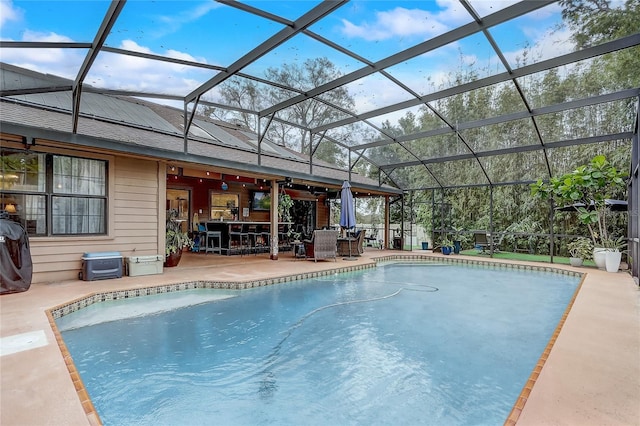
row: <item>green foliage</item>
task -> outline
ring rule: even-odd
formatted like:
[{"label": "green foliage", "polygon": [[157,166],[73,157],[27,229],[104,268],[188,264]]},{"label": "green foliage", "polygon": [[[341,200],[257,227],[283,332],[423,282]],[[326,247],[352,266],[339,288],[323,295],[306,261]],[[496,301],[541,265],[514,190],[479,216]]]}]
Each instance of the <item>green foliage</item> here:
[{"label": "green foliage", "polygon": [[640,15],[640,0],[627,0],[618,7],[614,8],[610,0],[561,0],[562,12],[562,18],[574,29],[574,39],[580,48],[585,48],[637,32]]},{"label": "green foliage", "polygon": [[278,199],[278,212],[281,222],[290,222],[292,217],[291,214],[291,209],[293,206],[293,199],[288,194],[284,193],[280,193]]},{"label": "green foliage", "polygon": [[539,222],[531,216],[528,216],[510,225],[504,230],[508,233],[519,234],[528,234],[526,235],[506,235],[504,240],[513,246],[514,250],[520,248],[524,245],[528,248],[529,252],[533,253],[537,252],[538,236],[534,234],[538,234],[543,230]]},{"label": "green foliage", "polygon": [[439,242],[442,247],[449,247],[453,248],[454,244],[447,236],[443,236],[440,240]]},{"label": "green foliage", "polygon": [[572,241],[567,244],[567,248],[571,256],[575,258],[581,258],[587,260],[592,258],[593,252],[593,244],[588,238],[580,237]]},{"label": "green foliage", "polygon": [[176,253],[184,248],[192,248],[194,243],[193,241],[186,232],[181,232],[181,224],[177,221],[178,211],[174,209],[170,209],[167,214],[165,245],[165,253],[167,256],[173,253]]},{"label": "green foliage", "polygon": [[[219,86],[220,94],[225,103],[239,108],[240,111],[225,111],[208,109],[204,112],[228,121],[237,120],[257,133],[255,116],[241,111],[246,110],[260,110],[291,98],[295,93],[285,87],[296,89],[302,93],[313,87],[318,87],[341,76],[340,70],[326,57],[306,59],[303,63],[288,62],[276,67],[269,67],[264,74],[265,79],[282,87],[260,85],[249,79],[229,79]],[[329,107],[326,103],[311,99],[277,112],[279,120],[274,120],[267,129],[266,139],[304,154],[314,152],[314,158],[344,167],[349,165],[344,161],[345,156],[344,149],[327,139],[310,139],[306,128],[314,128],[343,118],[342,112],[337,108]],[[349,111],[354,109],[355,101],[344,86],[324,93],[323,99]],[[334,131],[332,137],[339,140],[347,137],[358,130],[356,126],[346,126],[341,135]],[[286,125],[287,121],[299,126]]]},{"label": "green foliage", "polygon": [[604,240],[603,247],[604,247],[610,250],[617,251],[622,251],[627,247],[626,238],[622,236],[621,237],[613,238],[608,238],[605,242]]},{"label": "green foliage", "polygon": [[453,241],[461,241],[462,238],[464,234],[463,233],[465,230],[466,229],[462,226],[457,226],[459,227],[453,226],[452,229]]},{"label": "green foliage", "polygon": [[[596,155],[589,164],[580,166],[573,171],[545,182],[540,179],[531,185],[531,194],[540,199],[547,199],[552,198],[562,205],[573,205],[578,214],[579,221],[588,226],[594,246],[600,244],[606,248],[606,244],[611,242],[606,221],[606,198],[612,198],[616,194],[623,192],[626,186],[624,173],[618,170],[607,161],[605,155]],[[594,203],[592,210],[587,207]]]}]

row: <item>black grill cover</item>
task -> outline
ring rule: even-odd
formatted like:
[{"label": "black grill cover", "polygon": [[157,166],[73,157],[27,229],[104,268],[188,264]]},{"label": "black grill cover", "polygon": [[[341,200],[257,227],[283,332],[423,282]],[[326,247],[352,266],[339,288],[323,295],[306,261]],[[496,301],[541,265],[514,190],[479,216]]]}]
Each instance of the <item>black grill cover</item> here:
[{"label": "black grill cover", "polygon": [[0,218],[0,294],[4,294],[27,291],[30,288],[32,277],[32,263],[27,233],[21,224],[7,219]]}]

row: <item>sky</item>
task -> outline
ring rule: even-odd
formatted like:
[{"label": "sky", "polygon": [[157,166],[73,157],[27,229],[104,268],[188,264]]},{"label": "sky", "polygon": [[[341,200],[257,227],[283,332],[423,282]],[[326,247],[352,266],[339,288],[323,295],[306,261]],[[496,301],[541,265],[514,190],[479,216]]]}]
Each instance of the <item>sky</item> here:
[{"label": "sky", "polygon": [[[282,29],[283,25],[213,1],[130,0],[126,4],[106,41],[106,46],[149,53],[217,66],[226,67]],[[455,0],[405,1],[368,1],[352,0],[308,29],[370,61],[375,62],[472,21],[471,15]],[[70,1],[0,0],[0,38],[4,41],[92,42],[110,2],[101,0]],[[215,75],[216,70],[204,70],[179,64],[171,64],[103,52],[98,56],[85,81],[93,86],[184,96]],[[391,67],[387,71],[420,94],[430,93],[437,87],[445,87],[450,72],[472,67],[483,77],[505,71],[498,58],[482,34],[476,34]],[[568,30],[556,27],[560,22],[560,7],[554,4],[489,30],[504,53],[512,68],[516,68],[525,48],[530,48],[529,61],[537,61],[569,52],[573,48]],[[363,62],[338,52],[307,36],[299,35],[268,53],[242,71],[262,78],[267,68],[290,64],[301,64],[306,58],[324,56],[333,62],[344,75],[366,66]],[[86,49],[47,49],[1,48],[0,61],[35,70],[74,79],[86,53]],[[356,103],[355,112],[361,113],[412,98],[384,76],[372,75],[349,85],[349,91]],[[296,19],[318,4],[318,0],[276,1],[245,1],[248,5],[290,20]],[[481,17],[503,9],[515,1],[471,0],[472,5]],[[214,102],[217,96],[214,90],[209,96]]]}]

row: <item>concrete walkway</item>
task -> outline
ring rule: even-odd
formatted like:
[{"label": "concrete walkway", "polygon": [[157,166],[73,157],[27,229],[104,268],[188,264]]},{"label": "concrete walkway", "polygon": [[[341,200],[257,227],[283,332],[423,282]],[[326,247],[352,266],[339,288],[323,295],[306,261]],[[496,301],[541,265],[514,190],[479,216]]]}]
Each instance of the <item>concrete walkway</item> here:
[{"label": "concrete walkway", "polygon": [[[355,263],[341,260],[316,262],[294,259],[290,253],[281,253],[279,261],[268,260],[268,254],[230,257],[210,254],[187,254],[177,268],[166,269],[163,274],[89,282],[77,281],[32,285],[28,292],[0,296],[0,424],[4,426],[17,425],[78,425],[97,424],[100,420],[86,413],[81,401],[82,396],[73,385],[80,382],[70,374],[45,311],[80,297],[99,292],[138,288],[196,280],[241,281],[270,278],[365,264],[380,256],[413,255],[443,256],[426,251],[403,252],[368,249]],[[537,264],[586,272],[586,277],[560,332],[540,368],[532,374],[532,388],[524,391],[508,422],[521,425],[640,425],[640,291],[626,272],[608,273],[588,268],[575,268],[559,265]]]}]

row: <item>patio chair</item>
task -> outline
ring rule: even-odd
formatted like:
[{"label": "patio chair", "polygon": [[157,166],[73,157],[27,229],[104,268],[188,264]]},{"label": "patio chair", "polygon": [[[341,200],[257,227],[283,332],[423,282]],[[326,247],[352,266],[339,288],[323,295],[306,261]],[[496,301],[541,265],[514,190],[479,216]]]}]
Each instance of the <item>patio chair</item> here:
[{"label": "patio chair", "polygon": [[501,238],[499,242],[495,242],[491,234],[484,231],[479,231],[474,233],[474,248],[480,253],[487,253],[487,250],[495,252],[499,252],[500,248]]},{"label": "patio chair", "polygon": [[338,244],[337,252],[339,256],[350,256],[348,255],[357,256],[362,255],[364,251],[364,241],[366,237],[366,230],[361,230],[356,233],[355,237],[339,238],[337,242]]},{"label": "patio chair", "polygon": [[359,233],[356,238],[357,240],[357,254],[362,255],[364,251],[364,242],[366,239],[366,230],[364,229],[359,232]]},{"label": "patio chair", "polygon": [[489,245],[486,232],[482,231],[483,232],[475,232],[474,235],[474,248],[480,253],[486,253],[486,250]]},{"label": "patio chair", "polygon": [[336,261],[337,253],[337,242],[339,231],[337,230],[315,230],[310,240],[303,240],[307,260],[308,259],[313,259],[314,261],[332,258]]},{"label": "patio chair", "polygon": [[370,247],[376,247],[379,241],[377,237],[378,232],[376,228],[373,228],[371,234],[365,236],[364,238],[365,242],[365,246]]}]

